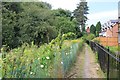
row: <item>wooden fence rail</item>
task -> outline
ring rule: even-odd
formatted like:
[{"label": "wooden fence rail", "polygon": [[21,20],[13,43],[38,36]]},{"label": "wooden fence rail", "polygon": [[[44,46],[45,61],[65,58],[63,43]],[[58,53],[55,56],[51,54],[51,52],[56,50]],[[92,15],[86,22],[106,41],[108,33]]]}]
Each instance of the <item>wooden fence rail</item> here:
[{"label": "wooden fence rail", "polygon": [[101,45],[106,46],[118,46],[118,37],[98,37],[97,40],[99,40]]}]

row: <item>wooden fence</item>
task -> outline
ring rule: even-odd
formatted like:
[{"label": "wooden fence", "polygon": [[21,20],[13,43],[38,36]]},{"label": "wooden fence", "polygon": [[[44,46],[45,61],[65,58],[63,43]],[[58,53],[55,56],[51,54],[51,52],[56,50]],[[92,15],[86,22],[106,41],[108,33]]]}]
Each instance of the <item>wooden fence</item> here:
[{"label": "wooden fence", "polygon": [[106,46],[118,46],[118,37],[98,37],[97,40],[99,40],[101,45]]}]

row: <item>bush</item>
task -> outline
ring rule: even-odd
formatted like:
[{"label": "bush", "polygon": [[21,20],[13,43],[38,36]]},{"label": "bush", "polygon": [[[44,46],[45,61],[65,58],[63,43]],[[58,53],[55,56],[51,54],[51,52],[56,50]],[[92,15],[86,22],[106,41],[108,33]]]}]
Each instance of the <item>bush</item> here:
[{"label": "bush", "polygon": [[[39,47],[38,47],[32,43],[32,45],[30,45],[26,43],[25,43],[20,47],[10,50],[12,51],[7,52],[4,50],[2,50],[2,56],[4,57],[0,58],[0,61],[2,61],[2,77],[5,78],[29,78],[27,77],[32,78],[48,78],[48,77],[50,78],[55,76],[56,75],[54,74],[59,75],[55,73],[53,72],[60,70],[58,71],[62,71],[62,69],[61,69],[63,65],[62,63],[61,65],[62,60],[61,56],[62,50],[67,51],[65,47],[67,46],[65,45],[64,49],[59,48],[60,42],[63,40],[60,40],[60,34],[56,39],[52,40],[50,44],[46,44],[42,45]],[[69,49],[71,48],[75,50],[71,50],[69,51],[74,51],[72,52],[76,53],[77,47],[76,49],[77,45],[75,43],[73,47],[72,44],[73,43],[72,40],[70,44],[68,47]],[[70,33],[68,34],[67,34],[70,38],[71,36],[71,34],[73,39],[74,34]],[[74,41],[74,42],[78,43],[78,40]],[[79,46],[82,47],[81,42]],[[60,76],[60,74],[63,75],[62,73],[59,73]],[[73,58],[69,59],[72,60],[72,59]],[[68,66],[70,65],[69,63]],[[74,53],[73,55],[75,55]]]},{"label": "bush", "polygon": [[72,39],[76,39],[76,37],[77,37],[75,33],[71,32],[66,33],[68,34],[63,34],[62,38],[63,36],[65,40],[66,39],[69,40]]},{"label": "bush", "polygon": [[96,39],[92,40],[97,43],[100,43],[100,40]]},{"label": "bush", "polygon": [[93,34],[89,34],[86,38],[87,40],[91,40],[95,38],[95,35]]}]

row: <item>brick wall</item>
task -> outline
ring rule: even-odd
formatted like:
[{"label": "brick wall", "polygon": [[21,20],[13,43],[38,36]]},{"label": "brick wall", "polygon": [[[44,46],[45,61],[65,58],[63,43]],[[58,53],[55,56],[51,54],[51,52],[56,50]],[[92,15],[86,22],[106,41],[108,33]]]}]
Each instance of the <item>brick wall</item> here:
[{"label": "brick wall", "polygon": [[113,37],[118,37],[118,24],[116,24],[113,28]]},{"label": "brick wall", "polygon": [[118,24],[115,24],[113,28],[107,29],[106,34],[107,37],[118,37],[118,32],[117,34],[118,30]]}]

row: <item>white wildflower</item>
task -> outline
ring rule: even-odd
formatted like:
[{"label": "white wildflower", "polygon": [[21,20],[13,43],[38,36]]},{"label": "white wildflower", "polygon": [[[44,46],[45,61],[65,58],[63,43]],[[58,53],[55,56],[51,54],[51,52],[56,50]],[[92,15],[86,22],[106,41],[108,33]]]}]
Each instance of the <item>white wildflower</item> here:
[{"label": "white wildflower", "polygon": [[57,49],[59,49],[59,46],[57,46]]},{"label": "white wildflower", "polygon": [[51,58],[47,56],[46,59],[50,59]]},{"label": "white wildflower", "polygon": [[27,63],[29,61],[27,58]]},{"label": "white wildflower", "polygon": [[60,63],[63,64],[63,62]]},{"label": "white wildflower", "polygon": [[30,72],[31,76],[33,73],[34,72]]},{"label": "white wildflower", "polygon": [[40,60],[40,58],[37,59]]},{"label": "white wildflower", "polygon": [[43,66],[45,65],[40,65],[41,68],[45,67]]},{"label": "white wildflower", "polygon": [[63,34],[63,38],[65,35],[66,34]]},{"label": "white wildflower", "polygon": [[68,54],[67,52],[66,55]]}]

